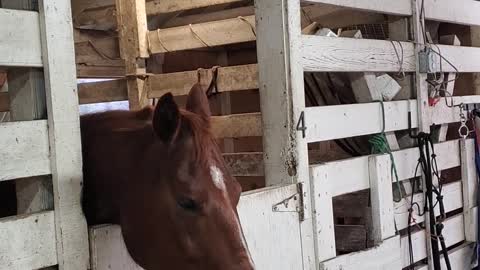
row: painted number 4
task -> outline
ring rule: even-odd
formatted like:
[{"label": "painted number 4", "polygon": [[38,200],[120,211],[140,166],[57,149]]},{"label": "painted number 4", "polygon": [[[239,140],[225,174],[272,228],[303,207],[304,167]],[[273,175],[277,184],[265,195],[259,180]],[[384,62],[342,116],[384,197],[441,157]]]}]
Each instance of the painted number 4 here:
[{"label": "painted number 4", "polygon": [[297,132],[298,131],[302,131],[302,137],[305,138],[306,136],[306,130],[307,128],[305,124],[305,119],[304,112],[302,111],[296,127]]}]

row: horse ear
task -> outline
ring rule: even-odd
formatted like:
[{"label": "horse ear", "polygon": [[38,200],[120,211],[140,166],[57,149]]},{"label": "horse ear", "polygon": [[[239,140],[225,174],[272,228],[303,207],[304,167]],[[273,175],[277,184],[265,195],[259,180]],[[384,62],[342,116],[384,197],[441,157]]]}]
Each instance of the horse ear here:
[{"label": "horse ear", "polygon": [[160,98],[156,106],[152,121],[153,127],[156,134],[163,142],[168,143],[172,140],[177,130],[177,128],[180,122],[180,114],[179,109],[173,98],[173,96],[171,93],[167,93]]},{"label": "horse ear", "polygon": [[189,111],[203,116],[207,118],[211,116],[211,112],[209,102],[207,97],[205,91],[201,85],[197,83],[197,84],[194,85],[190,91],[187,99],[186,108]]}]

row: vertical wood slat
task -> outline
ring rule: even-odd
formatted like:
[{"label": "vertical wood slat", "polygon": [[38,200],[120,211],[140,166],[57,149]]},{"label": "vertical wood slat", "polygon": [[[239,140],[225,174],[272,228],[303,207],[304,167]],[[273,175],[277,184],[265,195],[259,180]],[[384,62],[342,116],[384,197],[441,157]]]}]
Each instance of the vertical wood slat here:
[{"label": "vertical wood slat", "polygon": [[377,245],[381,243],[385,240],[395,235],[393,196],[392,188],[391,169],[392,163],[389,155],[384,155],[380,156],[373,156],[369,157],[369,166],[371,197],[371,202],[373,225],[373,236],[374,244]]},{"label": "vertical wood slat", "polygon": [[145,78],[141,75],[146,73],[145,62],[144,58],[149,57],[147,39],[147,21],[145,5],[145,0],[116,0],[117,18],[117,23],[118,27],[121,58],[125,61],[129,102],[131,109],[140,109],[149,104],[148,95],[145,86]]},{"label": "vertical wood slat", "polygon": [[303,255],[303,269],[315,269],[318,264],[315,253],[315,246],[313,232],[313,220],[311,216],[310,183],[307,143],[301,132],[296,131],[296,126],[305,108],[303,69],[300,64],[302,59],[301,48],[301,23],[300,0],[279,1],[275,0],[255,0],[257,48],[259,77],[259,87],[263,129],[264,160],[266,184],[270,186],[281,184],[303,183],[303,193],[305,220],[300,223]]},{"label": "vertical wood slat", "polygon": [[[415,49],[416,67],[415,78],[418,118],[418,131],[421,132],[430,133],[430,129],[431,121],[429,117],[428,107],[429,105],[428,99],[429,97],[427,79],[428,74],[420,72],[420,55],[424,49],[426,40],[424,40],[424,36],[426,29],[421,29],[425,23],[424,17],[421,16],[421,5],[423,1],[419,0],[411,0],[412,6],[412,15],[411,20],[415,44],[414,45]],[[429,269],[433,269],[432,246],[431,239],[427,237],[426,244],[427,254]],[[426,235],[430,235],[430,220],[426,211],[425,226]],[[426,190],[426,185],[425,176],[422,172],[422,186],[423,190]],[[424,194],[424,201],[426,201],[426,197]]]},{"label": "vertical wood slat", "polygon": [[50,146],[51,168],[54,194],[55,223],[57,246],[57,253],[59,269],[74,270],[89,268],[89,252],[87,224],[81,208],[82,170],[82,164],[78,102],[75,59],[70,1],[56,0],[40,0],[39,5],[45,78]]},{"label": "vertical wood slat", "polygon": [[477,228],[476,224],[477,222],[476,215],[478,215],[477,210],[477,177],[475,159],[475,145],[473,140],[460,140],[461,169],[462,169],[463,208],[464,214],[465,240],[469,242],[477,242]]}]

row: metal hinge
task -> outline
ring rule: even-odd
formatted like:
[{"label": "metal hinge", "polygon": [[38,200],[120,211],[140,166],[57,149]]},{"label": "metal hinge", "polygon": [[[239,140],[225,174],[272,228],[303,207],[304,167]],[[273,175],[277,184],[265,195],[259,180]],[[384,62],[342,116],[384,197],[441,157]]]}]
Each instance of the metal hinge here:
[{"label": "metal hinge", "polygon": [[304,190],[304,184],[302,183],[298,183],[297,186],[297,193],[294,194],[280,202],[274,205],[273,204],[272,211],[275,212],[297,212],[299,215],[299,220],[304,222],[305,218],[305,207],[304,200],[305,202],[304,195],[305,197]]}]

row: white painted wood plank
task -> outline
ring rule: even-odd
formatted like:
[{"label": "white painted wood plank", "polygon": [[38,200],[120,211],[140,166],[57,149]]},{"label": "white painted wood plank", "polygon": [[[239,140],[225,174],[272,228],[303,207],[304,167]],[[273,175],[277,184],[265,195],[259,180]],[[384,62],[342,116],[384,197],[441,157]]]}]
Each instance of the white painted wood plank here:
[{"label": "white painted wood plank", "polygon": [[47,126],[47,122],[43,120],[38,121],[14,122],[4,123],[0,124],[0,162],[1,166],[0,173],[0,181],[43,175],[47,175],[51,173],[50,167],[48,135]]},{"label": "white painted wood plank", "polygon": [[[311,166],[311,175],[314,177],[324,177],[331,180],[331,195],[334,197],[370,188],[370,184],[369,179],[370,175],[369,170],[369,156],[361,156],[363,157],[352,158],[344,160],[325,163]],[[394,157],[400,181],[414,177],[419,155],[417,147],[393,152]],[[440,143],[435,145],[435,151],[437,155],[437,161],[439,170],[443,170],[455,167],[460,166],[459,144],[457,140]]]},{"label": "white painted wood plank", "polygon": [[477,227],[478,229],[477,220],[477,202],[478,178],[475,160],[475,144],[473,140],[460,140],[461,163],[462,171],[463,202],[463,206],[465,221],[465,233],[466,241],[473,242],[477,242]]},{"label": "white painted wood plank", "polygon": [[[449,45],[439,45],[437,46],[432,46],[431,49],[436,52],[432,54],[434,62],[433,71],[442,72],[456,72],[457,69],[459,73],[468,72],[480,72],[480,48],[476,47],[457,46]],[[441,58],[443,57],[453,64],[453,66],[443,59]],[[439,55],[439,54],[443,56],[441,57]]]},{"label": "white painted wood plank", "polygon": [[392,176],[391,169],[392,163],[389,155],[384,155],[380,156],[373,156],[369,157],[369,164],[371,204],[373,229],[373,239],[375,245],[381,244],[383,240],[393,237],[395,234],[394,214],[393,207]]},{"label": "white painted wood plank", "polygon": [[39,19],[38,12],[5,9],[0,7],[0,35],[2,38],[0,44],[0,66],[36,67],[40,67],[43,65],[42,58],[40,36]]},{"label": "white painted wood plank", "polygon": [[[267,188],[242,194],[238,208],[241,223],[251,255],[257,269],[277,269],[281,270],[302,269],[302,258],[299,217],[297,212],[293,211],[279,212],[273,212],[272,206],[292,196],[297,194],[297,185],[292,185],[276,188]],[[90,236],[92,248],[93,270],[141,270],[133,262],[125,248],[119,226],[98,226],[90,229]]]},{"label": "white painted wood plank", "polygon": [[475,144],[473,140],[460,140],[461,163],[462,169],[462,180],[464,196],[464,208],[470,209],[477,206],[477,190],[478,186],[477,181],[478,176],[477,175],[475,159]]},{"label": "white painted wood plank", "polygon": [[400,237],[396,236],[384,241],[382,244],[369,250],[349,254],[337,257],[333,259],[320,264],[320,270],[381,270],[387,269],[396,270],[401,270],[401,255],[398,251],[400,247]]},{"label": "white painted wood plank", "polygon": [[[478,15],[480,12],[480,4],[472,0],[457,0],[454,6],[449,0],[425,0],[425,13],[426,19],[445,22],[470,25],[480,25],[480,19]],[[327,4],[381,13],[394,15],[411,16],[412,12],[411,1],[407,0],[368,0],[308,0],[306,2]]]},{"label": "white painted wood plank", "polygon": [[[414,72],[416,68],[416,63],[414,51],[414,44],[409,42],[401,42],[401,47],[397,42],[393,43],[389,41],[379,40],[329,37],[304,35],[302,38],[302,61],[305,71],[314,72],[398,72],[400,69],[405,72]],[[480,48],[474,47],[454,46],[444,45],[431,46],[433,63],[431,67],[432,71],[443,72],[480,72]],[[447,59],[453,66],[443,59]]]},{"label": "white painted wood plank", "polygon": [[80,139],[80,130],[75,58],[71,5],[70,1],[56,0],[43,0],[39,2],[41,35],[42,39],[42,53],[44,57],[44,66],[50,147],[51,166],[54,195],[55,221],[59,270],[66,270],[87,269],[89,265],[88,231],[86,221],[81,208],[82,174],[82,157]]},{"label": "white painted wood plank", "polygon": [[[305,120],[308,128],[306,132],[306,138],[309,143],[371,134],[375,134],[381,132],[382,128],[382,115],[381,104],[377,103],[366,103],[364,104],[338,105],[334,106],[309,107],[305,109]],[[412,128],[418,128],[417,108],[417,104],[416,100],[384,102],[386,124],[385,129],[386,132],[408,129],[408,113],[411,109]],[[432,122],[436,124],[443,124],[456,122],[460,121],[459,112],[459,108],[450,108],[446,106],[443,99],[434,107],[430,107],[430,113],[432,118]],[[453,97],[453,104],[461,104],[480,103],[480,96],[467,96],[465,97]],[[449,98],[448,103],[452,102]]]},{"label": "white painted wood plank", "polygon": [[336,255],[336,249],[334,225],[333,205],[331,188],[332,184],[332,178],[329,177],[329,171],[327,167],[322,167],[320,168],[311,168],[310,171],[311,194],[313,211],[313,218],[315,230],[314,235],[318,261],[323,261],[334,258]]},{"label": "white painted wood plank", "polygon": [[[317,36],[302,36],[302,58],[304,70],[308,72],[320,72],[318,71],[331,72],[398,72],[402,61],[400,47],[398,43],[393,44],[389,41],[377,40],[327,37]],[[415,68],[415,57],[413,47],[413,43],[405,42],[401,42],[403,49],[403,62],[402,69],[406,72],[412,72]],[[397,47],[398,55],[396,54],[394,45]]]},{"label": "white painted wood plank", "polygon": [[[305,109],[305,119],[307,127],[306,136],[308,142],[316,142],[357,136],[380,133],[382,129],[382,111],[380,103],[366,103],[364,104],[342,105],[333,106],[311,107]],[[386,124],[385,128],[385,132],[408,129],[408,114],[409,108],[412,108],[412,128],[417,126],[417,119],[415,106],[416,102],[413,100],[409,101],[384,102]]]},{"label": "white painted wood plank", "polygon": [[[452,269],[459,270],[469,270],[473,269],[476,265],[471,263],[472,259],[472,255],[475,253],[475,249],[474,244],[468,243],[469,244],[464,244],[454,249],[449,251],[449,258]],[[447,269],[445,263],[443,256],[442,257],[441,264],[443,269]],[[418,270],[429,270],[427,265],[415,269]]]},{"label": "white painted wood plank", "polygon": [[0,270],[12,270],[39,269],[57,264],[57,260],[55,240],[54,215],[52,210],[47,212],[42,212],[30,215],[0,219]]},{"label": "white painted wood plank", "polygon": [[[461,208],[463,207],[462,202],[462,186],[460,181],[458,181],[453,183],[443,186],[442,194],[444,197],[444,206],[447,213]],[[396,204],[395,202],[395,208],[394,212],[395,216],[395,223],[398,230],[402,230],[407,228],[409,222],[408,219],[408,210],[410,207],[410,195],[408,200],[404,199]],[[415,219],[416,223],[423,223],[425,216],[419,216],[417,207],[413,207],[414,211],[412,217]],[[414,195],[413,202],[419,203],[417,205],[423,206],[424,204],[423,194],[419,193]],[[439,209],[439,205],[436,205],[435,212],[436,216],[440,215]],[[424,212],[423,211],[423,207],[421,207],[420,211]]]},{"label": "white painted wood plank", "polygon": [[480,2],[473,0],[456,0],[454,5],[450,0],[425,0],[425,17],[432,20],[457,24],[474,25],[480,25],[480,17],[477,15],[480,14]]},{"label": "white painted wood plank", "polygon": [[142,268],[135,263],[127,251],[122,235],[120,226],[116,225],[101,225],[90,228],[89,233],[90,244],[91,252],[92,270],[110,270],[114,269],[121,270],[142,270]]},{"label": "white painted wood plank", "polygon": [[407,16],[412,14],[412,10],[410,1],[406,0],[307,0],[305,2],[326,4],[349,8],[375,12],[388,14],[395,15],[400,15]]},{"label": "white painted wood plank", "polygon": [[[238,206],[238,211],[243,231],[254,262],[257,269],[277,269],[282,270],[301,269],[305,269],[302,265],[302,241],[300,235],[300,230],[299,217],[297,212],[272,212],[272,206],[281,202],[297,193],[297,185],[291,185],[279,188],[269,188],[244,194],[241,198],[240,202]],[[271,247],[274,242],[274,248]]]},{"label": "white painted wood plank", "polygon": [[[444,221],[445,229],[444,227],[443,234],[447,247],[457,244],[465,240],[464,232],[463,215],[458,215]],[[426,248],[427,239],[426,238],[425,229],[412,234],[413,252],[414,262],[417,262],[427,257]],[[401,250],[403,264],[401,266],[405,267],[409,265],[409,252],[408,237],[404,235],[401,239]]]}]

